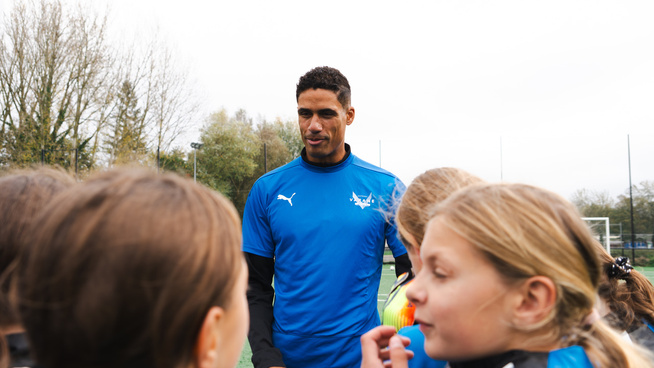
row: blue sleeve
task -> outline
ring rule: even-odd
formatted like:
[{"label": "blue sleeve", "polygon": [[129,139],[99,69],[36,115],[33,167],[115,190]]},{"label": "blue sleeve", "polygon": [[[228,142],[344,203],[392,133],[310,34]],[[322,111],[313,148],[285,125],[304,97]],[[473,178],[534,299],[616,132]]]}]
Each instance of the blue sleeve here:
[{"label": "blue sleeve", "polygon": [[569,347],[551,351],[548,358],[548,368],[593,368],[593,366],[585,352],[581,346],[574,345]]},{"label": "blue sleeve", "polygon": [[407,253],[406,249],[398,237],[394,218],[397,204],[399,203],[400,199],[406,188],[400,179],[396,178],[394,188],[390,197],[390,201],[391,205],[385,210],[389,213],[392,213],[392,216],[386,224],[385,231],[385,237],[388,245],[394,257],[397,257]]},{"label": "blue sleeve", "polygon": [[264,257],[273,258],[275,247],[267,214],[267,196],[265,193],[262,182],[260,180],[255,183],[250,192],[247,199],[244,211],[242,230],[243,240],[243,251]]}]

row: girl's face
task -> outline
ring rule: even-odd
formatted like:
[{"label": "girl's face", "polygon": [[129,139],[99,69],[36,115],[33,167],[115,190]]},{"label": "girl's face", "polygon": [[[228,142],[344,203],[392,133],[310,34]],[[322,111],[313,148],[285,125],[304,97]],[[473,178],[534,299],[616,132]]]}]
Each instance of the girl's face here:
[{"label": "girl's face", "polygon": [[235,286],[232,291],[229,307],[225,310],[224,321],[220,332],[222,335],[219,354],[220,358],[218,363],[220,368],[232,368],[236,366],[240,355],[243,348],[249,327],[249,317],[248,304],[246,295],[248,279],[248,268],[244,260]]},{"label": "girl's face", "polygon": [[513,345],[509,324],[511,305],[516,303],[515,293],[502,280],[499,274],[475,247],[445,226],[437,218],[428,224],[420,252],[422,260],[422,269],[407,290],[407,298],[416,305],[415,318],[425,336],[425,352],[433,358],[452,361],[474,359],[510,350]]}]

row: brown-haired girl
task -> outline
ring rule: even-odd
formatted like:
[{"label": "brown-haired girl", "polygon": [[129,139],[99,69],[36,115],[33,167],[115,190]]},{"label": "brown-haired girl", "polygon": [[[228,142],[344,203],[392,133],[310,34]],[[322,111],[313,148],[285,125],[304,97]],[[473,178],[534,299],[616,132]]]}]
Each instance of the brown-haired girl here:
[{"label": "brown-haired girl", "polygon": [[30,226],[36,215],[58,193],[72,186],[75,182],[73,178],[64,171],[46,167],[34,169],[27,169],[12,171],[0,178],[0,367],[30,367],[34,365],[30,355],[29,349],[22,325],[10,299],[10,288],[12,281],[12,276],[15,272],[18,254],[25,244],[30,231]]},{"label": "brown-haired girl", "polygon": [[[407,291],[407,298],[416,305],[416,320],[425,336],[425,350],[431,358],[447,360],[451,368],[466,367],[531,367],[651,367],[652,363],[646,351],[627,343],[597,315],[594,306],[602,269],[590,231],[574,207],[559,196],[545,190],[522,184],[488,184],[468,187],[454,194],[436,208],[428,225],[421,248],[422,269]],[[378,327],[362,337],[365,367],[381,367],[384,359],[391,358],[392,367],[405,367],[408,356],[403,347],[405,341]]]},{"label": "brown-haired girl", "polygon": [[482,179],[464,170],[458,168],[445,167],[428,170],[416,177],[402,195],[395,219],[399,235],[408,252],[412,265],[416,273],[420,271],[422,264],[420,257],[420,246],[422,242],[427,224],[434,206],[441,202],[459,189],[475,184],[483,183]]},{"label": "brown-haired girl", "polygon": [[246,291],[247,273],[240,247],[240,221],[232,204],[222,196],[187,179],[135,170],[114,170],[99,175],[57,198],[36,221],[31,246],[22,258],[19,280],[20,311],[38,364],[44,368],[106,367],[235,367],[248,329]]}]

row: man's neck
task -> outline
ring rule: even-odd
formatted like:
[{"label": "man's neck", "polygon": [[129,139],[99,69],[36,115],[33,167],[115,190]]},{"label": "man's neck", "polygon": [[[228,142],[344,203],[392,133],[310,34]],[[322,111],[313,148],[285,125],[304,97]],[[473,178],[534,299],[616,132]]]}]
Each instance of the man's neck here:
[{"label": "man's neck", "polygon": [[348,159],[351,153],[351,149],[349,145],[350,144],[345,143],[344,146],[345,150],[345,154],[342,159],[335,163],[324,163],[314,162],[309,159],[306,152],[306,148],[303,148],[301,152],[301,156],[303,161],[311,165],[321,167],[331,167],[339,165],[344,162]]}]

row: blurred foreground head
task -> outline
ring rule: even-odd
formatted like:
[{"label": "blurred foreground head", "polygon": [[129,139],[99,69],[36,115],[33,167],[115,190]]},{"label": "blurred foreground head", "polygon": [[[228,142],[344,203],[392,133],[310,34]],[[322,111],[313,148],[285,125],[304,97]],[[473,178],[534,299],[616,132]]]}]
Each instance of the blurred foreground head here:
[{"label": "blurred foreground head", "polygon": [[[109,171],[96,176],[58,198],[36,219],[34,235],[19,274],[19,294],[20,310],[37,362],[44,367],[175,367],[204,366],[204,358],[219,359],[226,363],[238,358],[248,327],[245,295],[246,273],[241,251],[240,221],[232,204],[221,195],[183,178],[130,169]],[[228,356],[204,350],[209,346],[237,350]],[[230,328],[231,342],[222,335],[222,327]]]},{"label": "blurred foreground head", "polygon": [[75,183],[74,179],[64,171],[43,167],[32,170],[21,170],[12,172],[0,178],[0,331],[20,325],[17,314],[10,305],[9,294],[11,277],[15,270],[17,257],[30,232],[30,227],[35,217],[52,199],[55,195],[71,186]]}]

